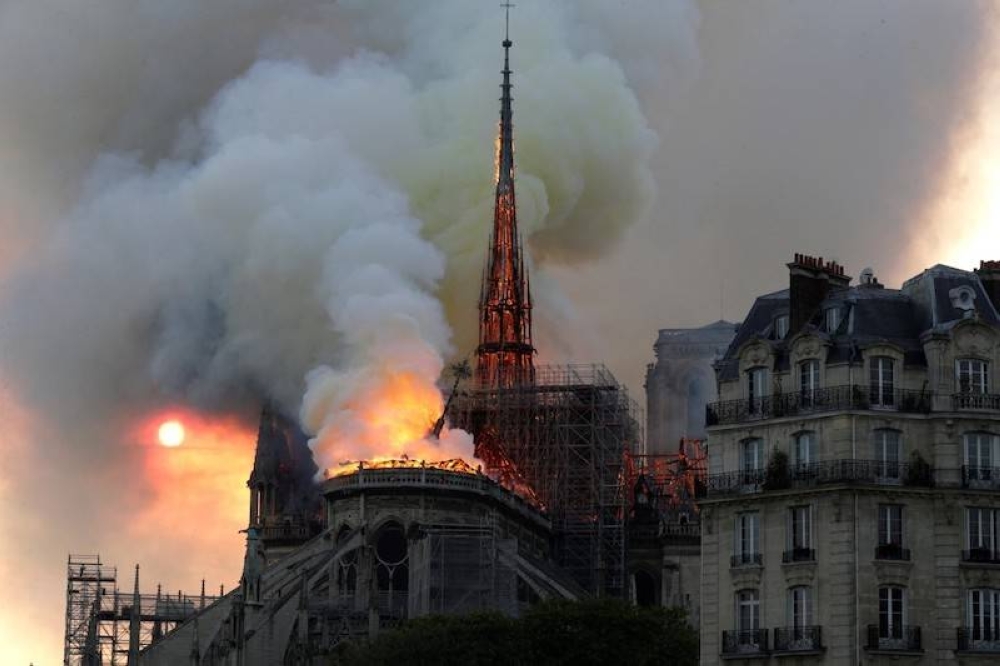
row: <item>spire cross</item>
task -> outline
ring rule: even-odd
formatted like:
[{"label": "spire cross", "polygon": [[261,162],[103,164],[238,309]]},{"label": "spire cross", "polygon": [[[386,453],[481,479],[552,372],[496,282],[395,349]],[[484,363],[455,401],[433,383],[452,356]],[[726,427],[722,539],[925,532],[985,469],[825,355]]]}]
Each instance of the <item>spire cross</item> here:
[{"label": "spire cross", "polygon": [[500,3],[500,7],[505,8],[505,41],[509,41],[509,10],[517,6],[509,2]]}]

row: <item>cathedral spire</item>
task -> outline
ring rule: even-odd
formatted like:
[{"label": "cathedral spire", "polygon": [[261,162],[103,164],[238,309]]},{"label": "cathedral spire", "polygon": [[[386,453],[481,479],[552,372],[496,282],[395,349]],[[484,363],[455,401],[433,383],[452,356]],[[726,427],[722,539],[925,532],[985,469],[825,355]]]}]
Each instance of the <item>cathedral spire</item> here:
[{"label": "cathedral spire", "polygon": [[511,5],[507,2],[507,28],[503,42],[504,58],[497,164],[497,176],[493,225],[479,305],[480,317],[480,334],[477,352],[476,380],[481,386],[492,388],[509,388],[534,382],[533,356],[535,352],[531,334],[531,300],[521,241],[517,226],[515,190],[510,55],[510,49],[513,44],[509,37],[509,9]]}]

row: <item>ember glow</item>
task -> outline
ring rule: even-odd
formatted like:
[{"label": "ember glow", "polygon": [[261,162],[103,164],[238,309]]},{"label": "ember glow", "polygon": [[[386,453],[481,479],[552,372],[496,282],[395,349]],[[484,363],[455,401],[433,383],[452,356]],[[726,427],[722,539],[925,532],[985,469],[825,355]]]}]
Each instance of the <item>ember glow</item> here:
[{"label": "ember glow", "polygon": [[[317,461],[326,461],[325,477],[353,472],[360,462],[367,466],[415,466],[422,464],[456,469],[455,460],[462,461],[460,467],[474,468],[480,462],[474,459],[472,437],[462,431],[445,428],[437,440],[429,435],[444,407],[444,400],[436,384],[421,372],[384,370],[353,378],[353,382],[338,383],[330,381],[325,383],[333,392],[312,407],[324,415],[324,424],[311,444]],[[350,388],[349,395],[338,394],[337,388]]]}]

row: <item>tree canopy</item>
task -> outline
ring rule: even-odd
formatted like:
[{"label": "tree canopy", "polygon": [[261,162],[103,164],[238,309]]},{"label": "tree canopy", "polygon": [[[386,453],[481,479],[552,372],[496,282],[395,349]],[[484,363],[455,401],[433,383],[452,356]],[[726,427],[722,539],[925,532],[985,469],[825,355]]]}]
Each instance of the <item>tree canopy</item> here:
[{"label": "tree canopy", "polygon": [[698,640],[696,631],[690,627],[682,610],[638,607],[616,600],[592,600],[581,602],[550,601],[531,607],[517,620],[492,611],[460,616],[432,616],[409,621],[397,629],[385,632],[370,644],[347,644],[331,663],[341,666],[382,665],[474,666],[567,665],[579,666],[616,664],[645,665],[670,663],[679,666],[695,666],[698,662]]}]

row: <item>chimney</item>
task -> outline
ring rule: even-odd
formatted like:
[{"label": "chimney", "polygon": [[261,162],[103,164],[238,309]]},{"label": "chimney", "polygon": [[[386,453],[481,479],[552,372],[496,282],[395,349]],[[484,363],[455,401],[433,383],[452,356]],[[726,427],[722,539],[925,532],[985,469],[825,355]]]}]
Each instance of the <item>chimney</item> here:
[{"label": "chimney", "polygon": [[789,271],[789,303],[790,317],[789,336],[798,332],[810,321],[822,302],[831,291],[848,288],[851,278],[845,274],[844,268],[835,261],[824,262],[823,258],[796,253],[793,262],[787,264]]},{"label": "chimney", "polygon": [[974,271],[978,276],[987,294],[995,309],[1000,313],[1000,261],[994,260],[980,261],[980,267]]}]

